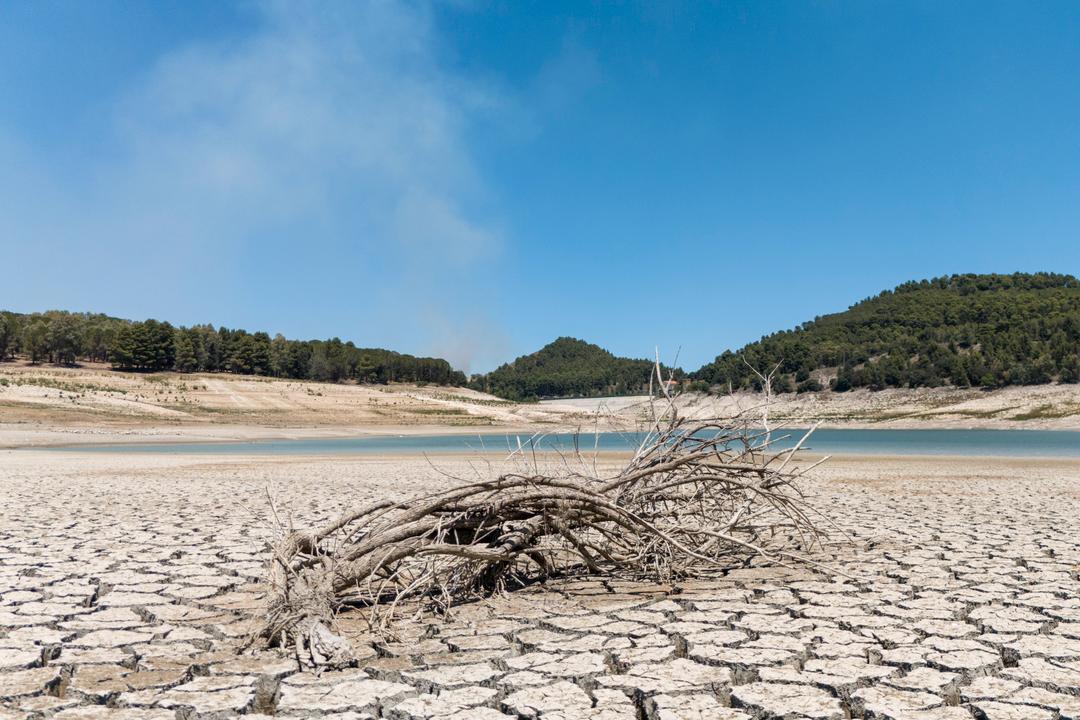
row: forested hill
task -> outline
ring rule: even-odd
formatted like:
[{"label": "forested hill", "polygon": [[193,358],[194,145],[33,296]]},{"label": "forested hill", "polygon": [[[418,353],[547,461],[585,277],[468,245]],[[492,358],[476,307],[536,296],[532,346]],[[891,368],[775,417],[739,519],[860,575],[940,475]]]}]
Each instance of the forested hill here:
[{"label": "forested hill", "polygon": [[325,340],[288,340],[279,334],[272,338],[266,333],[210,326],[178,327],[154,320],[136,322],[96,314],[55,311],[23,315],[0,310],[0,362],[21,353],[33,362],[47,362],[70,365],[82,360],[111,363],[115,369],[140,371],[225,372],[323,381],[392,382],[423,382],[463,386],[467,379],[444,359],[417,357],[377,348],[360,348],[336,338]]},{"label": "forested hill", "polygon": [[1014,275],[957,275],[907,283],[856,304],[845,312],[819,317],[794,329],[770,335],[735,352],[726,352],[693,374],[694,380],[720,388],[746,388],[756,384],[747,363],[758,368],[770,368],[782,359],[780,389],[816,390],[828,383],[837,392],[856,387],[883,388],[951,385],[992,387],[1080,381],[1080,282],[1074,276],[1046,273]]},{"label": "forested hill", "polygon": [[544,398],[589,397],[634,394],[647,391],[654,366],[652,361],[617,357],[600,347],[574,338],[561,337],[534,353],[520,357],[510,363],[503,365],[486,375],[475,376],[469,384],[473,388],[513,400],[531,400]]}]

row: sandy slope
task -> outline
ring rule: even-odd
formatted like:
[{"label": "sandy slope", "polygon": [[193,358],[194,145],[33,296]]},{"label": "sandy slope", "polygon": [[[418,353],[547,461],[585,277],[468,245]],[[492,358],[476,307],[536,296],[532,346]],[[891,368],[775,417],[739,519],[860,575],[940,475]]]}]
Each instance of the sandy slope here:
[{"label": "sandy slope", "polygon": [[115,372],[105,367],[62,368],[8,363],[0,364],[0,446],[11,445],[150,439],[238,439],[391,432],[399,433],[470,432],[485,428],[522,430],[578,424],[588,419],[588,412],[573,406],[512,403],[467,389],[399,384],[380,386],[332,384],[225,375],[138,374]]},{"label": "sandy slope", "polygon": [[[913,428],[1013,428],[1080,429],[1080,385],[1044,385],[1025,387],[1012,387],[991,391],[979,389],[927,388],[879,391],[860,390],[844,393],[815,393],[779,395],[770,409],[770,416],[780,422],[801,424],[821,420],[824,426]],[[726,397],[691,397],[686,399],[685,410],[694,415],[727,417],[760,405],[760,396],[740,394]]]},{"label": "sandy slope", "polygon": [[[102,365],[71,369],[4,362],[0,367],[0,446],[90,442],[283,438],[389,433],[475,432],[479,429],[535,432],[578,427],[632,427],[648,417],[648,405],[644,398],[565,400],[529,404],[513,403],[467,389],[409,385],[363,386],[223,375],[139,374],[115,372]],[[828,426],[903,427],[971,427],[1080,429],[1080,385],[1057,385],[987,391],[944,388],[778,396],[769,413],[776,421],[800,424],[821,420]],[[760,395],[742,394],[726,397],[684,396],[678,401],[684,412],[699,417],[730,417],[760,405]]]}]

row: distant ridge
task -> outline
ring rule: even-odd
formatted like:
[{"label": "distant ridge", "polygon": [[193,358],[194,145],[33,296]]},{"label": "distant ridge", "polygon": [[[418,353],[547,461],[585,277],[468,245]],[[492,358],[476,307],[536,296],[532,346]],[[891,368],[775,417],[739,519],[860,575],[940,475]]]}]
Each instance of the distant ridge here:
[{"label": "distant ridge", "polygon": [[830,388],[838,392],[854,388],[962,386],[994,387],[1080,381],[1080,280],[1070,275],[1047,273],[949,275],[928,280],[908,282],[851,306],[847,311],[818,317],[794,329],[771,334],[734,352],[726,352],[692,374],[699,387],[710,386],[715,390],[750,388],[758,384],[748,365],[767,369],[782,361],[775,385],[780,390],[810,391]]},{"label": "distant ridge", "polygon": [[71,365],[81,360],[110,363],[115,369],[133,371],[218,372],[337,382],[350,381],[369,383],[420,382],[461,386],[467,378],[442,358],[417,357],[379,348],[361,348],[335,337],[325,340],[289,340],[279,334],[272,338],[267,333],[200,325],[182,328],[154,320],[132,321],[99,314],[56,311],[28,314],[0,311],[0,362],[19,353],[32,361]]},{"label": "distant ridge", "polygon": [[618,357],[597,345],[569,337],[560,337],[537,352],[519,357],[487,374],[474,376],[469,386],[510,400],[532,400],[545,398],[590,397],[637,394],[647,391],[654,366],[653,361]]},{"label": "distant ridge", "polygon": [[[687,388],[715,391],[755,389],[759,383],[750,366],[764,370],[781,363],[773,385],[779,392],[953,386],[994,388],[1006,386],[1080,382],[1080,280],[1071,275],[1048,273],[953,275],[908,282],[857,303],[844,312],[820,316],[791,330],[776,332],[735,351],[728,351],[688,376],[675,369],[675,379],[691,381]],[[116,369],[141,371],[222,372],[326,381],[407,382],[466,385],[466,377],[443,359],[413,356],[379,348],[361,348],[337,338],[304,341],[208,325],[180,327],[153,320],[137,322],[97,314],[56,311],[27,314],[0,311],[0,361],[20,354],[35,362],[70,364],[83,360],[111,363]],[[576,338],[561,337],[537,351],[468,380],[468,386],[511,400],[527,400],[637,394],[647,392],[654,365],[650,360],[618,357],[601,347]]]}]

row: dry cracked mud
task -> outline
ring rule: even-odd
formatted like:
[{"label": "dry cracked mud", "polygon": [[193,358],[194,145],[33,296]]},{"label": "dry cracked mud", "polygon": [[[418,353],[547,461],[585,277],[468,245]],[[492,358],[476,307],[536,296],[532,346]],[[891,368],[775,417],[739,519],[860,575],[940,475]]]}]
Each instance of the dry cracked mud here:
[{"label": "dry cracked mud", "polygon": [[[511,717],[550,720],[742,720],[776,718],[917,720],[1078,718],[1080,709],[1080,465],[1061,461],[835,460],[808,486],[815,503],[855,539],[819,555],[845,574],[832,576],[757,563],[735,568],[722,579],[664,587],[622,579],[571,578],[461,607],[449,621],[402,623],[395,638],[372,638],[356,614],[341,621],[364,655],[357,668],[313,676],[273,652],[239,656],[235,650],[258,612],[269,525],[264,516],[264,486],[304,524],[329,516],[343,505],[388,493],[414,493],[446,480],[423,459],[219,459],[14,451],[0,454],[0,719],[145,720],[247,717],[424,720],[482,720]],[[445,460],[440,468],[464,469],[464,460]]]}]

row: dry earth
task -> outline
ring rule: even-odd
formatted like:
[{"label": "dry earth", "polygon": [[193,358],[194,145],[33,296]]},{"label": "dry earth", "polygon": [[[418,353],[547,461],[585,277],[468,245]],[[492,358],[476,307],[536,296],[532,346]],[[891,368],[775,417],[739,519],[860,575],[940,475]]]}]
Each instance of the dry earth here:
[{"label": "dry earth", "polygon": [[[844,393],[779,394],[770,408],[770,414],[776,421],[796,425],[820,421],[825,427],[923,428],[1080,429],[1080,385],[1057,384],[1025,387],[1010,387],[989,391],[981,389],[944,388],[894,389],[875,392],[863,389]],[[742,393],[729,396],[688,396],[683,401],[689,414],[716,417],[728,417],[761,403],[761,395]]]},{"label": "dry earth", "polygon": [[[485,720],[510,717],[548,720],[834,718],[1045,720],[1080,717],[1080,462],[873,458],[832,460],[809,486],[815,502],[856,538],[854,546],[835,546],[836,577],[761,565],[735,569],[723,579],[668,588],[621,580],[573,579],[463,607],[451,621],[402,624],[395,640],[372,640],[355,612],[342,623],[365,652],[358,668],[314,677],[273,653],[237,657],[235,649],[258,609],[268,536],[263,488],[269,486],[301,524],[327,517],[347,501],[419,492],[449,481],[422,459],[219,458],[8,450],[0,453],[0,718],[52,717],[58,720],[292,717]],[[470,471],[460,458],[437,463],[458,474]]]},{"label": "dry earth", "polygon": [[332,384],[253,377],[206,374],[141,374],[110,371],[107,366],[68,368],[0,362],[0,447],[111,442],[221,440],[326,436],[353,436],[365,434],[475,432],[479,429],[524,430],[579,424],[589,420],[589,412],[573,406],[513,403],[466,389],[401,384],[383,385]]},{"label": "dry earth", "polygon": [[[641,422],[648,409],[644,398],[567,400],[528,404],[513,403],[467,389],[409,385],[363,386],[209,374],[139,374],[114,372],[102,365],[74,369],[0,362],[0,447],[108,442],[231,440],[400,433],[476,432],[480,430],[537,432],[578,427],[631,427]],[[949,388],[779,395],[771,411],[776,420],[798,425],[821,420],[825,426],[950,428],[958,427],[1080,429],[1080,385],[1048,385],[992,391]],[[686,414],[727,418],[760,403],[760,395],[745,394],[717,397],[688,394],[679,400]]]}]

